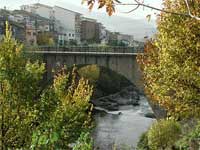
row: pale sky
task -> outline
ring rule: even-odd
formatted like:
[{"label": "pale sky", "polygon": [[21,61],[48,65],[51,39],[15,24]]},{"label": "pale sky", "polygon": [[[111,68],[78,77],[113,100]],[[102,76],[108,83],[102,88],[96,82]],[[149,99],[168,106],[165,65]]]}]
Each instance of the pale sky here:
[{"label": "pale sky", "polygon": [[[26,4],[31,4],[39,2],[40,3],[52,6],[55,5],[56,5],[69,9],[77,11],[77,10],[81,9],[89,11],[87,9],[86,3],[85,5],[81,5],[81,0],[0,0],[0,8],[4,8],[5,5],[7,9],[19,9],[19,6]],[[138,9],[138,10],[128,14],[123,12],[126,12],[130,10],[131,10],[132,6],[120,6],[122,7],[118,7],[115,15],[120,16],[129,17],[135,19],[145,19],[145,15],[146,16],[149,14],[151,14],[154,19],[155,14],[160,12],[155,12],[149,9],[145,8]],[[162,0],[144,0],[145,4],[149,4],[152,6],[154,6],[160,8],[162,7]],[[98,12],[105,12],[105,10],[99,10],[96,8],[95,7],[93,11]],[[121,1],[129,3],[133,2],[133,0],[121,0]]]}]

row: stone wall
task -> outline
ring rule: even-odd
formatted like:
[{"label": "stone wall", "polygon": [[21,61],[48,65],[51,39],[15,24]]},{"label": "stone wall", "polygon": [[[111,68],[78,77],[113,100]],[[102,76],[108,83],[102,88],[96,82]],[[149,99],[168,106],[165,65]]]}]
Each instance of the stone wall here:
[{"label": "stone wall", "polygon": [[54,53],[45,53],[44,56],[44,61],[46,62],[46,66],[47,72],[46,77],[48,80],[52,78],[54,73],[55,72],[65,66],[70,67],[74,65],[93,64],[97,64],[97,65],[106,67],[124,76],[125,77],[137,86],[141,87],[140,81],[141,77],[141,72],[140,74],[139,66],[136,60],[136,55],[107,55],[87,54],[78,54]]}]

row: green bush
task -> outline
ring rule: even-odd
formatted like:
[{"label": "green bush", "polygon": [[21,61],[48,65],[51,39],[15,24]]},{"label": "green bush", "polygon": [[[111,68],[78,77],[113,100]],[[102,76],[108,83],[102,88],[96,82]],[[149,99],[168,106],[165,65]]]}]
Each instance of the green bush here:
[{"label": "green bush", "polygon": [[80,135],[82,131],[89,130],[91,121],[91,111],[92,107],[89,102],[92,92],[92,87],[89,85],[87,80],[81,79],[78,78],[74,70],[70,73],[65,73],[64,71],[54,77],[53,85],[45,89],[41,88],[41,82],[45,69],[45,64],[31,61],[24,56],[22,50],[22,45],[18,43],[12,37],[11,29],[7,25],[6,35],[0,45],[0,111],[0,149],[4,150],[9,149],[24,149],[28,150],[31,149],[44,150],[67,149],[69,144],[75,142]]},{"label": "green bush", "polygon": [[148,135],[147,137],[148,132],[143,133],[140,137],[139,142],[137,144],[137,150],[150,150],[148,143]]},{"label": "green bush", "polygon": [[[169,13],[162,13],[158,19],[157,29],[157,33],[154,40],[147,44],[144,50],[145,54],[140,56],[143,58],[140,62],[142,65],[145,82],[145,90],[151,98],[152,102],[158,104],[166,110],[167,110],[169,116],[173,117],[177,119],[194,118],[200,118],[200,93],[199,95],[200,83],[199,69],[200,63],[200,37],[199,39],[200,31],[200,22],[192,18],[182,15],[176,15]],[[163,9],[172,12],[176,12],[183,13],[187,12],[187,8],[184,0],[163,0]],[[189,5],[193,14],[200,15],[200,0],[188,0]]]},{"label": "green bush", "polygon": [[91,83],[94,84],[97,82],[100,77],[100,68],[96,65],[86,65],[88,66],[81,67],[78,71],[78,72],[80,76],[90,80]]},{"label": "green bush", "polygon": [[93,142],[90,136],[90,133],[88,132],[84,133],[84,131],[80,136],[75,145],[73,148],[73,150],[92,150],[93,148]]},{"label": "green bush", "polygon": [[179,123],[173,120],[161,120],[157,122],[156,122],[153,124],[148,132],[148,136],[147,134],[148,139],[148,143],[149,147],[153,150],[159,150],[172,149],[172,148],[177,140],[178,140],[181,134],[181,127]]},{"label": "green bush", "polygon": [[42,78],[44,71],[45,66],[37,61],[32,63],[23,56],[22,47],[24,47],[12,38],[11,28],[9,27],[7,22],[6,34],[3,40],[0,44],[0,106],[0,111],[1,109],[0,118],[0,145],[1,149],[7,149],[11,148],[14,149],[23,148],[27,148],[30,144],[31,140],[32,130],[37,126],[36,121],[38,118],[38,112],[37,107],[39,104],[37,97],[40,93],[40,88],[39,83]]},{"label": "green bush", "polygon": [[48,89],[44,93],[41,97],[41,104],[39,108],[40,112],[39,119],[42,120],[37,127],[33,132],[32,141],[32,149],[45,149],[49,150],[54,149],[68,149],[69,144],[74,143],[80,135],[82,131],[89,130],[91,121],[91,113],[90,109],[92,108],[89,103],[90,97],[92,93],[92,87],[88,85],[88,82],[82,78],[76,83],[78,77],[74,74],[75,72],[74,70],[71,75],[63,72],[57,75],[52,86]]},{"label": "green bush", "polygon": [[198,124],[194,128],[184,135],[183,136],[176,144],[177,148],[181,149],[182,150],[186,150],[190,149],[199,150],[200,148],[200,122],[198,122]]}]

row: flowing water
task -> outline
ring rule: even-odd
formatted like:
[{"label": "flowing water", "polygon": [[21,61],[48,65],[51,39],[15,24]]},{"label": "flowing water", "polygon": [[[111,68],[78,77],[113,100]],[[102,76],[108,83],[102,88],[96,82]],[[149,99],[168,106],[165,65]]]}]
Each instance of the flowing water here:
[{"label": "flowing water", "polygon": [[121,106],[119,111],[107,111],[107,113],[96,113],[95,116],[96,126],[93,133],[94,142],[95,150],[112,150],[116,148],[117,146],[117,150],[124,150],[122,149],[129,150],[134,150],[141,135],[141,134],[147,130],[154,120],[154,119],[144,117],[145,112],[146,113],[151,112],[151,110],[145,97],[141,96],[140,99],[140,105],[138,106],[130,106],[132,105],[125,106]]}]

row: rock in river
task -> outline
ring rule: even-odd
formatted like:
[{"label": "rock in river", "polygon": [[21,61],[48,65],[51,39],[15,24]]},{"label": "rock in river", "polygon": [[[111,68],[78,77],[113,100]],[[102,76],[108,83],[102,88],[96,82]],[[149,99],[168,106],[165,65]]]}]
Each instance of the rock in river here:
[{"label": "rock in river", "polygon": [[120,105],[139,105],[140,94],[138,90],[133,86],[128,86],[130,87],[125,88],[119,92],[111,95],[107,96],[92,100],[91,101],[94,105],[95,106],[101,107],[108,110],[113,111],[114,111],[118,110]]}]

